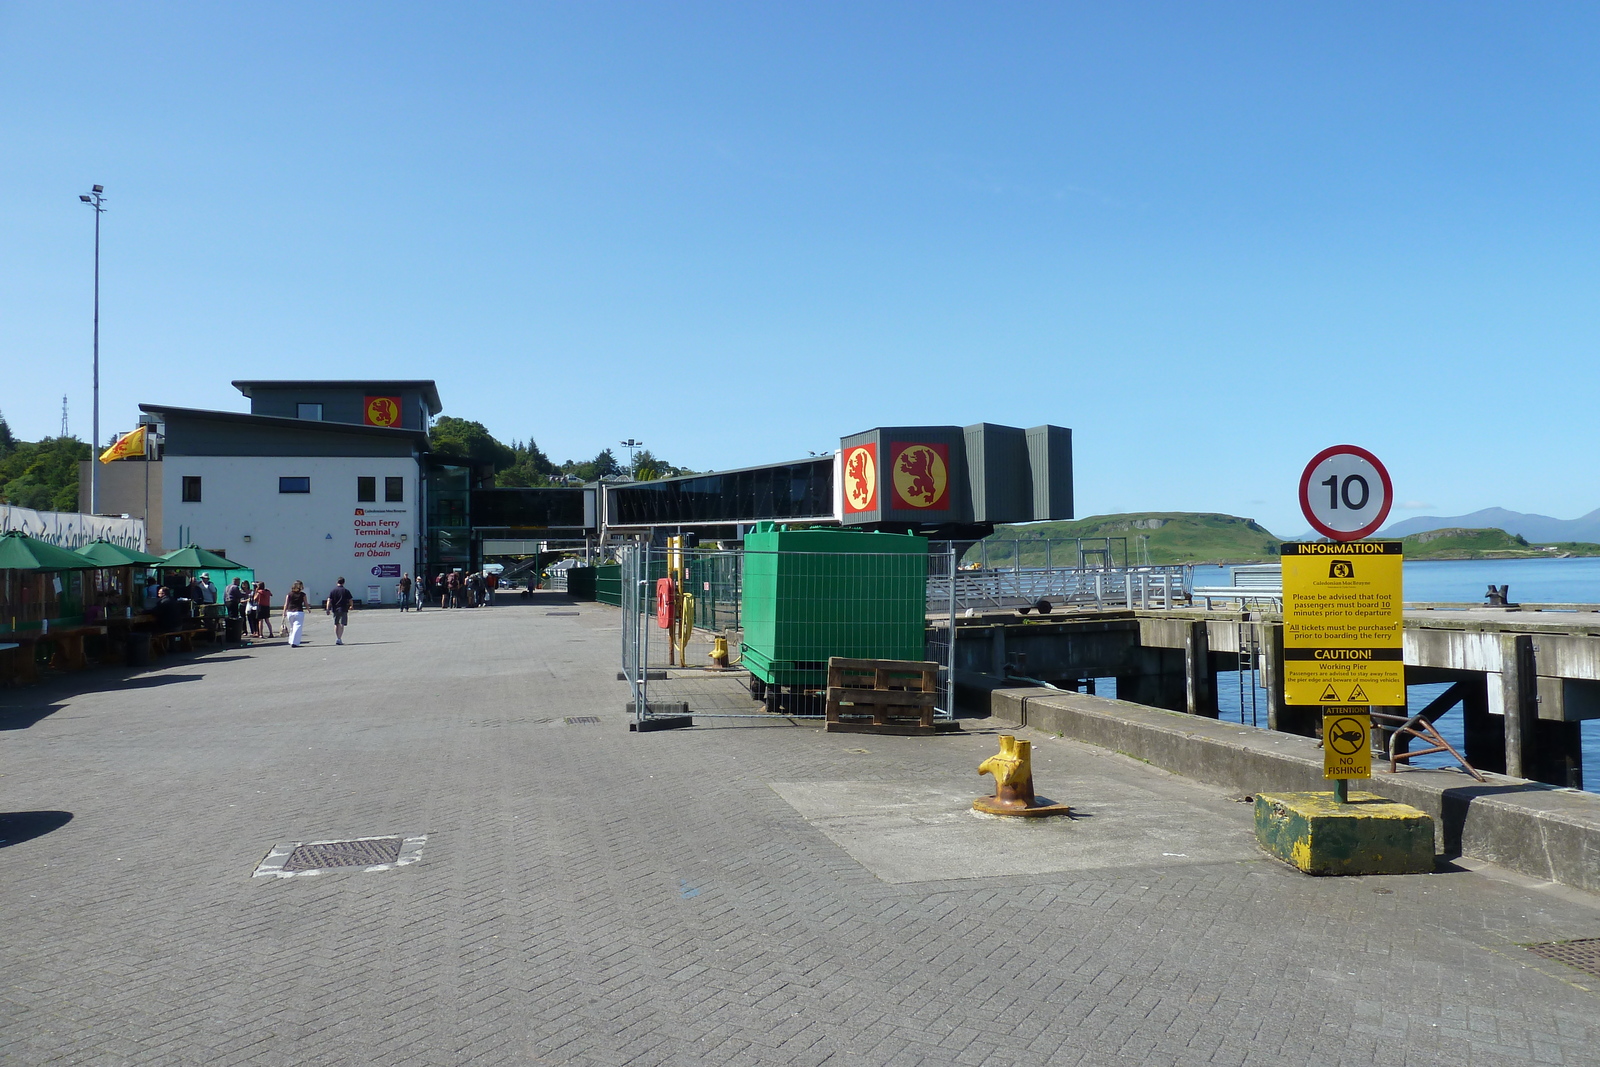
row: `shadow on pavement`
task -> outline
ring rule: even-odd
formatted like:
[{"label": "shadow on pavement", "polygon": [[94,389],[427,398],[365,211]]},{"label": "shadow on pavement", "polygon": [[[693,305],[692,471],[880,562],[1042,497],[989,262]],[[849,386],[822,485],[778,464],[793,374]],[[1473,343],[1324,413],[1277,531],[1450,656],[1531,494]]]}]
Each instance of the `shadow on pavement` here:
[{"label": "shadow on pavement", "polygon": [[30,811],[28,812],[0,813],[0,848],[22,843],[47,834],[65,825],[73,819],[72,813],[63,811]]}]

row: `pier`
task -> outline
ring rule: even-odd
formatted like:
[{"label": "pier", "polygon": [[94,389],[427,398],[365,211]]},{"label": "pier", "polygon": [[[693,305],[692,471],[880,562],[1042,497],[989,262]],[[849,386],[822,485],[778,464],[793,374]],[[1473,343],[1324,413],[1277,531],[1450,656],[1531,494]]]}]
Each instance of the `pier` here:
[{"label": "pier", "polygon": [[[956,669],[996,679],[1032,679],[1070,690],[1091,692],[1095,678],[1115,677],[1119,699],[1215,719],[1219,672],[1244,671],[1258,694],[1263,726],[1310,737],[1317,733],[1319,708],[1287,706],[1282,697],[1282,616],[1267,612],[1175,607],[1168,609],[1084,609],[1042,616],[997,611],[958,619]],[[1538,610],[1408,610],[1404,617],[1406,685],[1448,683],[1450,688],[1424,712],[1431,722],[1459,706],[1464,717],[1467,760],[1479,769],[1560,786],[1582,788],[1583,772],[1579,722],[1600,716],[1600,613]]]},{"label": "pier", "polygon": [[[1109,1064],[1462,1063],[1595,1065],[1597,978],[1526,948],[1600,936],[1600,898],[1465,858],[1410,877],[1308,878],[1259,852],[1239,794],[1045,729],[970,718],[963,734],[928,738],[841,735],[786,718],[719,720],[692,730],[630,735],[617,671],[619,610],[547,592],[479,611],[356,611],[341,648],[315,612],[305,648],[272,644],[178,657],[112,685],[104,671],[1,692],[0,895],[6,914],[0,1023],[7,1063],[438,1064]],[[1073,806],[1077,819],[1028,826],[971,813],[971,800],[993,788],[975,772],[1003,730],[1032,740],[1038,789]],[[420,841],[413,861],[386,869],[255,875],[279,845],[386,835]],[[1140,619],[1084,621],[1105,636]]]}]

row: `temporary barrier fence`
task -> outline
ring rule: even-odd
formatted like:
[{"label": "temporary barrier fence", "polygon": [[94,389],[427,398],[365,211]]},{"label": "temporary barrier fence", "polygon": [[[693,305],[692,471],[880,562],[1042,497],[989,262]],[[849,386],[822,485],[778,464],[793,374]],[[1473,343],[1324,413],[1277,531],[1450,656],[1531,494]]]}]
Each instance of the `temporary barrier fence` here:
[{"label": "temporary barrier fence", "polygon": [[[954,544],[919,542],[915,552],[858,552],[675,550],[642,543],[627,545],[619,552],[623,666],[638,723],[686,713],[696,718],[817,719],[824,717],[827,661],[831,657],[936,660],[941,664],[937,716],[953,718],[953,673],[956,606],[951,594],[959,557]],[[716,662],[719,638],[726,640],[727,664]],[[663,579],[673,582],[663,602]]]}]

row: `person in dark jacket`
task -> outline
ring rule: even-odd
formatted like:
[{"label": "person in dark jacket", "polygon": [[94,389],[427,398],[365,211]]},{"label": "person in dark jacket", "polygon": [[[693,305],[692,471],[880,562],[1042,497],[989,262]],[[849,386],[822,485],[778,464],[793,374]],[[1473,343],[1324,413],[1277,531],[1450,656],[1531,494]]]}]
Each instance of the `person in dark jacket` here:
[{"label": "person in dark jacket", "polygon": [[159,632],[172,632],[183,627],[189,616],[188,606],[173,595],[172,590],[166,587],[159,587],[154,612],[156,627]]},{"label": "person in dark jacket", "polygon": [[333,617],[336,637],[336,645],[343,645],[342,636],[348,621],[348,613],[354,598],[345,585],[345,578],[340,577],[327,598],[327,609]]}]

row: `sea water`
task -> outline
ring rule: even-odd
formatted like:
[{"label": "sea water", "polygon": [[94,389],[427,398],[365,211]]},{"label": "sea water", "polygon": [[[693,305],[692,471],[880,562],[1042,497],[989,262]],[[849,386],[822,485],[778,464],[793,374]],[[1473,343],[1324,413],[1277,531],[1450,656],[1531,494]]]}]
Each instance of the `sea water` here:
[{"label": "sea water", "polygon": [[[1403,600],[1408,603],[1440,603],[1483,604],[1488,585],[1507,585],[1510,602],[1600,604],[1600,557],[1558,559],[1464,560],[1416,560],[1403,563]],[[1241,693],[1237,672],[1221,672],[1217,680],[1219,712],[1224,720],[1251,724],[1252,702],[1248,687]],[[1600,719],[1581,723],[1585,790],[1600,792]],[[1459,704],[1434,725],[1441,735],[1460,751],[1464,747],[1462,711]],[[1415,715],[1448,688],[1448,683],[1408,686],[1408,710]],[[1195,586],[1231,585],[1230,568],[1223,566],[1196,566],[1193,582]],[[1447,753],[1415,757],[1411,765],[1432,767],[1456,765]],[[1265,726],[1265,691],[1254,693],[1255,725]],[[1114,680],[1104,679],[1097,686],[1097,693],[1114,696]],[[1413,748],[1427,747],[1425,743],[1414,739]]]}]

